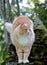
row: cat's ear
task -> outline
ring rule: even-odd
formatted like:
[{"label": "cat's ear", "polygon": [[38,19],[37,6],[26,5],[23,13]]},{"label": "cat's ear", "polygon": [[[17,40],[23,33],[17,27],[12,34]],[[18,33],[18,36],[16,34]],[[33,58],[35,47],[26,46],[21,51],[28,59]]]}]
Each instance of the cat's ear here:
[{"label": "cat's ear", "polygon": [[6,22],[5,24],[5,28],[10,34],[12,31],[12,23],[10,23]]}]

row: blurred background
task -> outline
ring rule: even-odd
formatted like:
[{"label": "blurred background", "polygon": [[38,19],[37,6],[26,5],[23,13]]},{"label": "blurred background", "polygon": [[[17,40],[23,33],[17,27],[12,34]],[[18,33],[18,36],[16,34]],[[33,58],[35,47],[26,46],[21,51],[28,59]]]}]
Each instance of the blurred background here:
[{"label": "blurred background", "polygon": [[[31,52],[29,57],[30,65],[47,65],[47,0],[0,0],[0,65],[18,65],[14,63],[17,62],[18,59],[15,48],[11,43],[13,42],[11,42],[9,33],[6,31],[5,26],[4,27],[5,22],[13,22],[14,18],[16,18],[21,15],[22,16],[23,15],[28,17],[32,20],[34,24],[34,28],[35,36],[36,36],[35,41],[32,47]],[[10,62],[12,63],[9,63]]]}]

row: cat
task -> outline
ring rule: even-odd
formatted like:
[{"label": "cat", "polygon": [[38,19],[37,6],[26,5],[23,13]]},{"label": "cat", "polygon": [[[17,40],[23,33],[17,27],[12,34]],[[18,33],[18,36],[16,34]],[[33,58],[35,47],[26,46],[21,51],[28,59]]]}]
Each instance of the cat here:
[{"label": "cat", "polygon": [[13,22],[14,23],[10,23],[6,22],[5,25],[6,30],[10,33],[10,35],[12,42],[14,45],[16,49],[16,52],[18,56],[18,63],[24,62],[22,63],[28,63],[29,62],[28,58],[33,44],[35,40],[35,35],[33,27],[33,23],[28,17],[24,16],[19,16],[16,20],[16,17]]}]

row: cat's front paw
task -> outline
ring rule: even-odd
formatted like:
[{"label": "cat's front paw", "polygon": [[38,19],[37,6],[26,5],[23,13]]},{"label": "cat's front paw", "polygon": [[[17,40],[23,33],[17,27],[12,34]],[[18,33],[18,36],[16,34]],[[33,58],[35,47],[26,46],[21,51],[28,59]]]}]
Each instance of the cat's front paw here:
[{"label": "cat's front paw", "polygon": [[29,63],[29,60],[23,60],[23,63]]},{"label": "cat's front paw", "polygon": [[24,61],[20,60],[19,59],[18,63],[22,63]]}]

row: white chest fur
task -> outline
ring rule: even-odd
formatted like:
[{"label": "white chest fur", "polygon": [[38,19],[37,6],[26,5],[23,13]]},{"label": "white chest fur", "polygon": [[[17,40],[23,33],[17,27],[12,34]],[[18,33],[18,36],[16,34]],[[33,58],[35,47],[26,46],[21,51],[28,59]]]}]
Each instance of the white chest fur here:
[{"label": "white chest fur", "polygon": [[21,35],[23,36],[19,36],[18,41],[19,44],[23,46],[25,46],[29,43],[31,38],[30,37],[29,35]]}]

